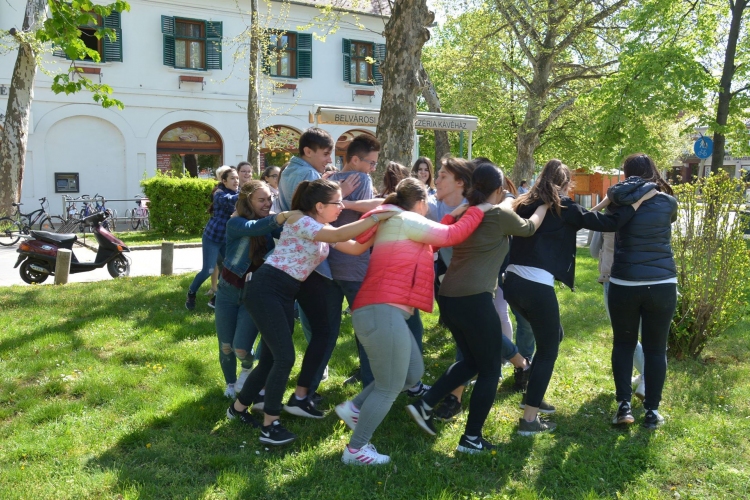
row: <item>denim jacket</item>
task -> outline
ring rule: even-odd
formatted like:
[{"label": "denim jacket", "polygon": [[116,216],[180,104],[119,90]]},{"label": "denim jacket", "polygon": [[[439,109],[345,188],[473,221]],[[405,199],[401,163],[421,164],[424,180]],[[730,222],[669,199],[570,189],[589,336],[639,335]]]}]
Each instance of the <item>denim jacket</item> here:
[{"label": "denim jacket", "polygon": [[227,270],[240,277],[244,276],[251,265],[251,259],[249,253],[251,242],[251,237],[265,235],[267,239],[267,250],[271,251],[274,247],[274,237],[280,237],[282,226],[276,222],[276,215],[270,215],[264,218],[256,220],[249,220],[242,217],[230,218],[226,226],[226,255],[223,265]]},{"label": "denim jacket", "polygon": [[[282,211],[286,211],[291,210],[291,204],[294,192],[301,182],[306,180],[313,181],[321,178],[321,174],[306,161],[294,155],[288,165],[283,171],[279,181],[279,206]],[[326,259],[318,265],[315,271],[328,279],[332,279],[332,275],[329,263]]]}]

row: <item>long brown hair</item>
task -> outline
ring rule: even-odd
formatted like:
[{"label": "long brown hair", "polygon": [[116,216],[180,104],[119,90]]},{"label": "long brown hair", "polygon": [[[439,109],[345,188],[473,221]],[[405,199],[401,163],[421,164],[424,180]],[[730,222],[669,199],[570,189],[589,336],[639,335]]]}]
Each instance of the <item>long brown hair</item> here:
[{"label": "long brown hair", "polygon": [[545,164],[539,177],[530,190],[516,199],[514,206],[516,212],[519,207],[532,205],[539,201],[554,208],[559,218],[562,209],[561,198],[559,192],[562,187],[571,183],[571,172],[569,168],[558,159],[551,159]]},{"label": "long brown hair", "polygon": [[386,196],[395,192],[400,181],[409,176],[409,170],[404,166],[396,162],[389,161],[384,174],[383,181],[384,188],[380,196]]},{"label": "long brown hair", "polygon": [[[256,191],[262,188],[267,188],[267,185],[262,181],[253,179],[249,181],[240,188],[235,208],[239,216],[249,220],[256,220],[261,217],[254,210],[251,201],[253,196]],[[250,242],[249,257],[254,265],[259,266],[263,264],[263,258],[267,252],[267,236],[252,236]]]},{"label": "long brown hair", "polygon": [[623,161],[623,170],[626,177],[637,176],[642,178],[647,181],[655,182],[658,186],[658,190],[672,196],[673,192],[670,186],[662,179],[656,166],[652,159],[644,153],[636,153],[629,156]]},{"label": "long brown hair", "polygon": [[411,173],[414,177],[418,178],[419,172],[419,166],[424,163],[427,167],[429,175],[428,179],[426,184],[428,188],[433,189],[435,188],[433,176],[435,174],[433,173],[434,167],[430,159],[426,157],[422,156],[417,159],[412,168]]}]

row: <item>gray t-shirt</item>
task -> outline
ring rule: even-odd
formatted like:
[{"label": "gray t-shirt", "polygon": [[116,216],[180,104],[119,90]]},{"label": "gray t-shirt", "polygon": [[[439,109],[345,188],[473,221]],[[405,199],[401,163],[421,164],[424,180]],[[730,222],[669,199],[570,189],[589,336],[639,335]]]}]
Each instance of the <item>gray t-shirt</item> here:
[{"label": "gray t-shirt", "polygon": [[[363,282],[369,264],[370,252],[367,251],[358,256],[345,254],[331,247],[327,260],[330,266],[333,279],[337,280]],[[349,175],[359,175],[360,185],[344,199],[349,201],[372,200],[373,187],[371,178],[365,173],[355,171],[336,172],[328,178],[339,183],[345,180]],[[330,225],[337,227],[356,221],[360,218],[362,214],[353,210],[343,209],[337,220]]]},{"label": "gray t-shirt", "polygon": [[[461,204],[467,203],[467,199],[463,199],[459,205],[454,206],[450,206],[441,201],[438,201],[434,195],[429,195],[427,201],[429,211],[426,217],[431,220],[439,223],[445,215],[449,214]],[[452,258],[453,248],[451,247],[440,248],[439,253],[440,257],[446,266],[449,266]]]}]

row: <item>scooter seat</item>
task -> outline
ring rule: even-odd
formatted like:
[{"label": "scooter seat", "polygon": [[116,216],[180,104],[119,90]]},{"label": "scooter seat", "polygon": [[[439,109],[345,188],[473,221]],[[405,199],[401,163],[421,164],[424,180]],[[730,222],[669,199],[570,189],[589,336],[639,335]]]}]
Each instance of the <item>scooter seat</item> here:
[{"label": "scooter seat", "polygon": [[35,231],[31,230],[31,235],[35,238],[39,240],[60,245],[71,244],[77,240],[77,236],[74,234],[63,234],[53,233],[45,231]]}]

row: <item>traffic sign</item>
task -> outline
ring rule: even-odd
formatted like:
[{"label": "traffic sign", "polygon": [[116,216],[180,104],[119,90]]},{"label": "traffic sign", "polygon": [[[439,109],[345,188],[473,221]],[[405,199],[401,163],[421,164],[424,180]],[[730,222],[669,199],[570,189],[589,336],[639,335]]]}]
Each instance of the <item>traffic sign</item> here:
[{"label": "traffic sign", "polygon": [[705,159],[709,158],[712,154],[713,150],[713,141],[709,137],[702,136],[694,142],[694,151],[697,157],[701,159]]}]

